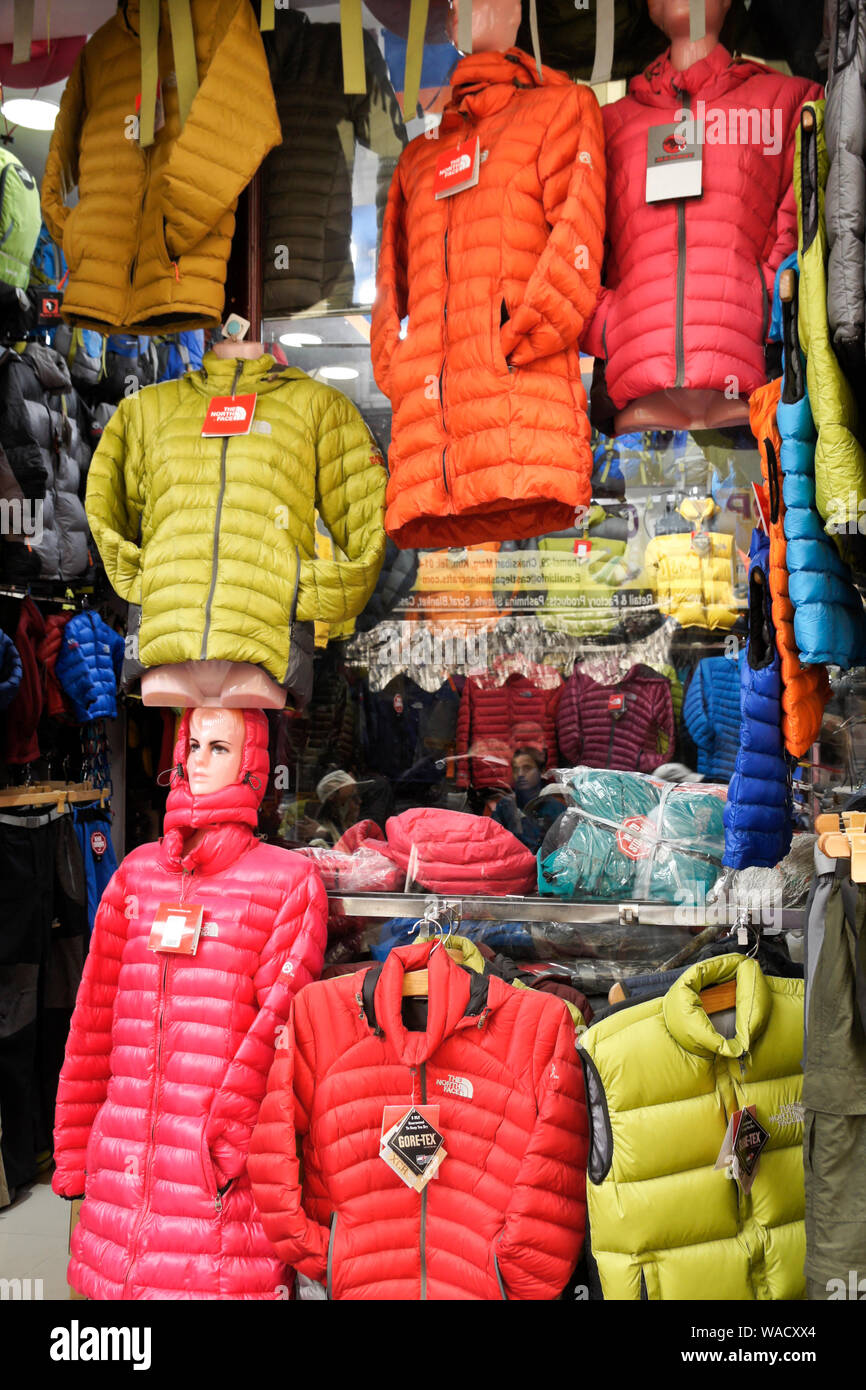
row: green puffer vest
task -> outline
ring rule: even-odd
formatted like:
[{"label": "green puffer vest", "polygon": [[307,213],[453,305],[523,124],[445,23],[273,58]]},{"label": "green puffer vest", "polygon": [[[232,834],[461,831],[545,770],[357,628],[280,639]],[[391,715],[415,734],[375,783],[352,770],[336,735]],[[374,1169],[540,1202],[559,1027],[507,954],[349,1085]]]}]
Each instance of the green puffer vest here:
[{"label": "green puffer vest", "polygon": [[830,165],[824,137],[824,100],[804,103],[797,129],[794,180],[797,201],[799,280],[799,339],[806,358],[807,389],[818,438],[815,454],[816,504],[828,530],[845,556],[845,534],[858,535],[859,502],[866,494],[866,455],[857,438],[858,412],[855,397],[831,346],[827,307],[827,270],[828,248],[825,221],[825,189]]},{"label": "green puffer vest", "polygon": [[41,212],[38,185],[30,172],[10,150],[0,147],[0,282],[25,290],[30,282],[31,261],[36,245],[41,224]]},{"label": "green puffer vest", "polygon": [[[277,368],[272,357],[227,360],[208,352],[201,370],[142,390],[121,402],[105,429],[87,475],[86,512],[110,582],[121,597],[142,606],[139,652],[144,667],[202,659],[221,659],[259,664],[279,682],[287,678],[293,624],[317,620],[334,625],[358,615],[372,594],[384,555],[383,511],[386,474],[381,455],[357,408],[342,393],[294,368]],[[213,397],[256,394],[255,414],[248,435],[203,438],[202,427]],[[315,540],[317,511],[345,559],[316,558]]]},{"label": "green puffer vest", "polygon": [[[759,1300],[803,1298],[805,1253],[802,1107],[803,981],[764,976],[755,960],[734,953],[697,963],[680,977],[666,995],[613,1014],[592,1026],[580,1041],[594,1139],[589,1164],[588,1207],[593,1250],[606,1300]],[[755,1104],[757,1118],[770,1134],[748,1196],[716,1166],[732,1112]],[[736,977],[736,1033],[729,1039],[716,1030],[722,1015],[707,1016],[700,999],[700,990]]]}]

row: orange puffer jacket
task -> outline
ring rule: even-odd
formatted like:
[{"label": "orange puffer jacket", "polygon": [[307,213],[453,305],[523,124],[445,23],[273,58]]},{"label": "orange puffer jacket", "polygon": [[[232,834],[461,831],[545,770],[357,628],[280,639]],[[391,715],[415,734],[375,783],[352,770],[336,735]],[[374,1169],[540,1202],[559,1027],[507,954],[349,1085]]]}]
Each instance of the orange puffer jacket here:
[{"label": "orange puffer jacket", "polygon": [[[401,547],[432,548],[529,537],[571,526],[575,508],[589,503],[592,462],[577,339],[594,309],[599,286],[604,226],[604,148],[600,109],[591,90],[546,67],[539,78],[534,60],[517,49],[466,56],[453,71],[451,100],[434,139],[415,138],[401,156],[390,190],[383,230],[371,339],[375,379],[393,404],[393,422],[386,530]],[[481,142],[478,185],[437,200],[433,179],[441,158],[451,150],[473,155],[475,137]],[[408,315],[407,331],[401,338],[401,321]]]},{"label": "orange puffer jacket", "polygon": [[781,441],[776,422],[776,410],[780,397],[782,378],[776,378],[753,392],[750,398],[750,426],[759,446],[763,481],[769,496],[770,528],[770,547],[769,574],[772,611],[782,675],[782,731],[787,751],[797,758],[802,757],[818,737],[825,707],[832,694],[825,664],[805,665],[801,663],[794,632],[794,609],[788,590],[787,545],[784,527],[785,508],[779,460]]}]

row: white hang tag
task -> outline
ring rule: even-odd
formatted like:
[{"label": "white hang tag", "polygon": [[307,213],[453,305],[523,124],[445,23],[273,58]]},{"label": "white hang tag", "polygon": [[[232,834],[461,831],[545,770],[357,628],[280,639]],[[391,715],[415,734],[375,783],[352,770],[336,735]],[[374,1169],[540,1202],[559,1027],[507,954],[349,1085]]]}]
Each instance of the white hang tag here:
[{"label": "white hang tag", "polygon": [[684,121],[649,127],[647,134],[647,164],[645,198],[649,202],[700,196],[702,189],[702,144],[694,122]]}]

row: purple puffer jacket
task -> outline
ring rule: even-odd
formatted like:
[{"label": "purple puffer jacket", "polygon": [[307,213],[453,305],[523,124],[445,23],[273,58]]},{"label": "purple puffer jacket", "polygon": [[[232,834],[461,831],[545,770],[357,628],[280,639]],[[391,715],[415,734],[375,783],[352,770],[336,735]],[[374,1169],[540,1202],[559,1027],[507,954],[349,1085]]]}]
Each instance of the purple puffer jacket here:
[{"label": "purple puffer jacket", "polygon": [[612,685],[601,685],[576,666],[564,687],[557,715],[557,734],[561,756],[569,764],[649,773],[659,765],[672,759],[675,743],[674,718],[670,683],[665,677],[645,666],[639,664],[632,667],[622,681]]}]

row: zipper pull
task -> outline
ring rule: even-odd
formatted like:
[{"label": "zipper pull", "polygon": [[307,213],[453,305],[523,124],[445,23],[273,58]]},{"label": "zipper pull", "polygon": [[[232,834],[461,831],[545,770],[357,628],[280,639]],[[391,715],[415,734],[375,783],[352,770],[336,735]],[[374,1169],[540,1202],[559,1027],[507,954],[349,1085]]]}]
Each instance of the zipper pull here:
[{"label": "zipper pull", "polygon": [[218,1191],[215,1198],[215,1207],[217,1212],[221,1212],[223,1207],[223,1203],[221,1194]]},{"label": "zipper pull", "polygon": [[746,1059],[748,1054],[746,1050],[738,1057],[741,1077],[744,1078],[746,1074]]},{"label": "zipper pull", "polygon": [[491,1011],[490,1007],[486,1005],[481,1014],[477,1026],[480,1030],[483,1026],[487,1017]]}]

